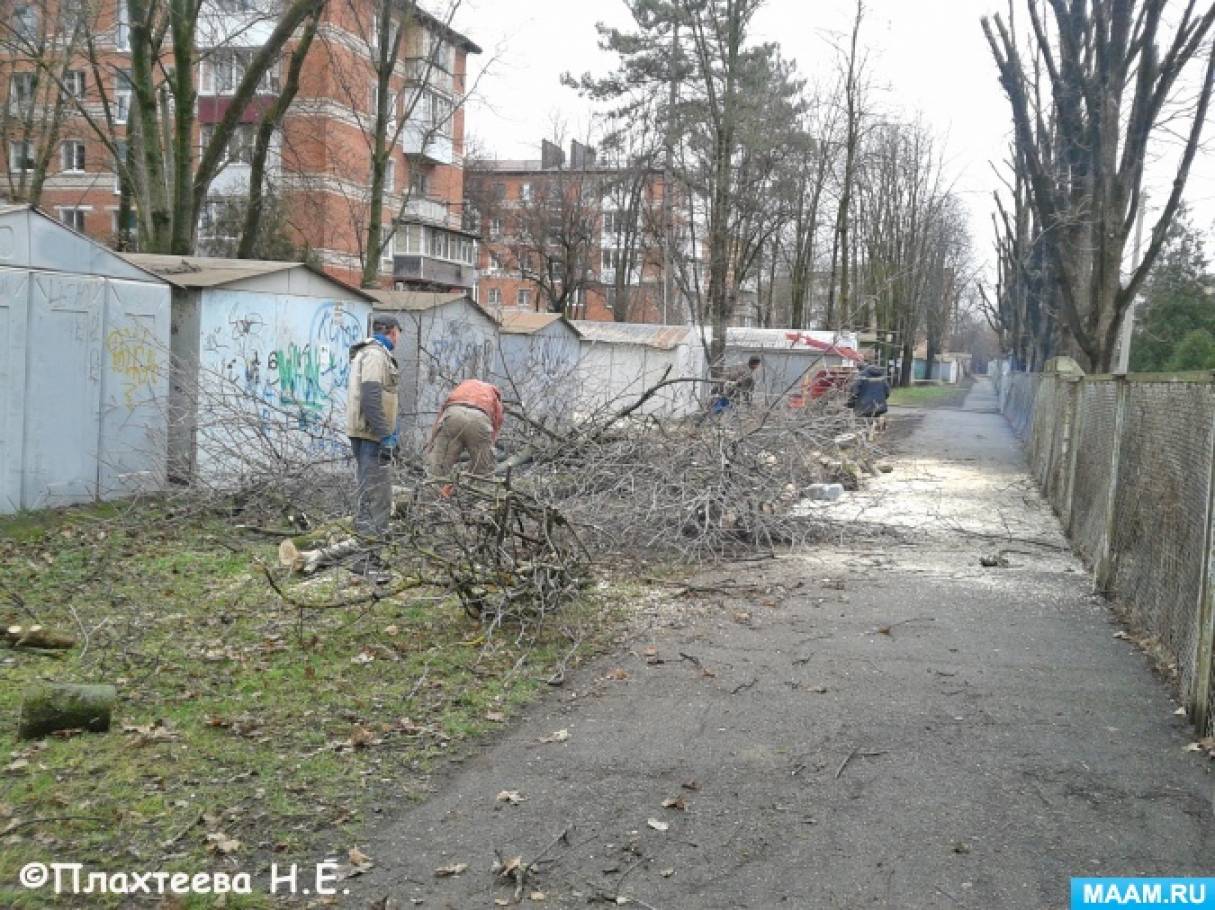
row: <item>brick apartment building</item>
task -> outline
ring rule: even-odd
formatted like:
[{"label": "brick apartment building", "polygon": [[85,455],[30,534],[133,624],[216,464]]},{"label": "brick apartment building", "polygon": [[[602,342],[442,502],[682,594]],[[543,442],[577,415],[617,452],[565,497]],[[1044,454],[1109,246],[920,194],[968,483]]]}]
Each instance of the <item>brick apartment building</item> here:
[{"label": "brick apartment building", "polygon": [[661,241],[667,216],[677,223],[680,206],[671,217],[664,212],[664,195],[667,185],[662,170],[630,168],[597,160],[594,150],[574,140],[567,159],[561,148],[545,140],[539,160],[480,160],[468,162],[465,178],[470,225],[480,233],[478,302],[490,312],[549,310],[561,302],[569,318],[608,321],[685,323],[686,311],[674,282],[664,282],[664,260]]},{"label": "brick apartment building", "polygon": [[[282,231],[294,246],[309,253],[333,276],[357,284],[361,280],[360,251],[365,245],[370,175],[369,132],[376,100],[370,58],[376,27],[374,0],[330,2],[300,75],[299,91],[271,145],[267,179],[279,189]],[[476,282],[476,237],[462,229],[464,114],[460,103],[465,91],[467,55],[481,52],[476,44],[416,7],[406,20],[398,63],[390,87],[395,117],[413,109],[389,158],[383,224],[397,223],[395,234],[379,258],[382,284],[413,288],[473,290]],[[33,63],[10,45],[0,56],[0,79],[7,84],[8,104],[0,125],[6,141],[0,197],[29,202],[28,174],[37,156],[48,155],[49,165],[37,204],[75,229],[112,245],[121,233],[119,181],[111,153],[69,99],[54,149],[39,146],[37,130],[17,133],[10,127],[32,105],[35,119],[50,116],[58,90],[32,87]],[[198,28],[196,150],[228,108],[252,55],[265,41],[274,20],[253,10],[256,0],[206,0],[203,13],[238,22],[245,16],[249,27]],[[102,0],[91,27],[96,65],[83,56],[66,64],[64,81],[95,118],[102,115],[101,80],[114,115],[114,137],[123,147],[131,105],[130,26],[124,0]],[[225,234],[237,219],[224,216],[246,198],[255,129],[262,114],[276,99],[293,42],[289,42],[279,63],[264,78],[229,144],[226,163],[215,179],[199,217],[198,253],[225,253],[235,239]],[[42,0],[19,0],[14,22],[32,34],[54,34],[39,18],[62,18],[59,4]]]}]

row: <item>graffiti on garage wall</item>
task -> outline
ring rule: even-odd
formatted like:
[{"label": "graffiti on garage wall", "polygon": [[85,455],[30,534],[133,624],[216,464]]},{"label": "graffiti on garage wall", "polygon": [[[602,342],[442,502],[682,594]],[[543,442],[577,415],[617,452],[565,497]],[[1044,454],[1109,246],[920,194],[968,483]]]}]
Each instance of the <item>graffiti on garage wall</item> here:
[{"label": "graffiti on garage wall", "polygon": [[[264,429],[300,429],[321,439],[341,424],[350,369],[349,348],[363,336],[364,317],[358,307],[339,301],[326,301],[308,309],[294,298],[233,292],[209,298],[202,343],[203,369],[222,378],[222,394],[228,404],[255,408]],[[323,447],[338,449],[345,444],[339,439]],[[217,298],[228,306],[211,303]]]}]

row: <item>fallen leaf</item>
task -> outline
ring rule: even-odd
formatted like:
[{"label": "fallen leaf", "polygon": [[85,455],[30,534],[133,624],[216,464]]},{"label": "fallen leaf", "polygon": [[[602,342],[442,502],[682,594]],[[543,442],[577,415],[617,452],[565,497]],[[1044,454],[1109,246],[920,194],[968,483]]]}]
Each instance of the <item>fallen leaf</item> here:
[{"label": "fallen leaf", "polygon": [[733,621],[740,624],[750,624],[752,617],[750,613],[745,611],[736,611],[733,615]]},{"label": "fallen leaf", "polygon": [[434,870],[435,877],[447,877],[456,876],[462,874],[468,867],[468,863],[454,863],[439,867]]},{"label": "fallen leaf", "polygon": [[206,835],[209,850],[226,855],[238,851],[242,846],[240,841],[227,835],[222,832],[214,832]]},{"label": "fallen leaf", "polygon": [[1125,631],[1120,631],[1113,634],[1114,639],[1128,640],[1132,637]]},{"label": "fallen leaf", "polygon": [[558,743],[567,741],[570,735],[567,729],[562,729],[540,739],[539,742],[544,743]]},{"label": "fallen leaf", "polygon": [[681,784],[681,788],[691,791],[700,791],[700,783],[695,779],[689,779]]},{"label": "fallen leaf", "polygon": [[505,907],[510,905],[510,900],[503,898],[495,898],[494,901],[495,906]]},{"label": "fallen leaf", "polygon": [[504,802],[512,804],[518,804],[528,799],[518,791],[512,790],[504,790],[497,793],[496,801],[500,802]]},{"label": "fallen leaf", "polygon": [[538,891],[533,891],[528,894],[530,900],[539,902],[546,900],[546,893]]},{"label": "fallen leaf", "polygon": [[376,743],[376,737],[373,731],[360,725],[356,725],[353,730],[349,740],[349,745],[355,749],[360,749],[365,748]]},{"label": "fallen leaf", "polygon": [[646,659],[652,658],[657,656],[658,650],[655,645],[650,645],[643,649],[642,654]]},{"label": "fallen leaf", "polygon": [[686,801],[681,797],[673,797],[667,799],[662,802],[662,806],[665,808],[686,811]]},{"label": "fallen leaf", "polygon": [[375,659],[374,655],[365,650],[364,650],[350,659],[352,663],[364,665],[374,661]]},{"label": "fallen leaf", "polygon": [[350,863],[355,866],[366,866],[371,864],[371,858],[356,847],[351,847],[348,852],[348,858]]},{"label": "fallen leaf", "polygon": [[628,672],[621,668],[613,668],[605,674],[606,678],[614,680],[627,680],[629,676]]},{"label": "fallen leaf", "polygon": [[1198,752],[1203,751],[1203,745],[1199,742],[1192,742],[1186,746],[1184,751],[1189,752]]},{"label": "fallen leaf", "polygon": [[517,872],[523,863],[522,855],[518,855],[504,863],[495,862],[493,869],[499,876],[504,878],[513,877]]},{"label": "fallen leaf", "polygon": [[668,868],[659,871],[659,875],[664,878],[670,878],[675,872],[674,868]]},{"label": "fallen leaf", "polygon": [[647,819],[647,825],[651,828],[657,831],[664,832],[669,829],[669,824],[654,818]]},{"label": "fallen leaf", "polygon": [[1186,709],[1183,707],[1179,707],[1172,713],[1176,716],[1186,716]]},{"label": "fallen leaf", "polygon": [[501,723],[505,722],[505,715],[501,712],[491,711],[486,713],[485,718],[488,721],[496,723]]},{"label": "fallen leaf", "polygon": [[399,634],[399,627],[393,623],[392,625],[386,626],[383,630],[384,634],[390,637],[393,637]]}]

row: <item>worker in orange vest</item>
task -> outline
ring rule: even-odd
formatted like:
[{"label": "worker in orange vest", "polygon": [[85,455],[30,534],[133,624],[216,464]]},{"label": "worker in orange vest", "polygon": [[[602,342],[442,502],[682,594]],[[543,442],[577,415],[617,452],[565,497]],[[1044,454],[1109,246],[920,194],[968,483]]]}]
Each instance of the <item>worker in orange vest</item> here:
[{"label": "worker in orange vest", "polygon": [[500,391],[493,384],[470,378],[459,384],[446,398],[434,425],[425,455],[426,469],[432,476],[447,478],[462,454],[467,452],[470,460],[469,470],[471,474],[486,477],[492,476],[496,463],[494,445],[504,421],[504,410]]}]

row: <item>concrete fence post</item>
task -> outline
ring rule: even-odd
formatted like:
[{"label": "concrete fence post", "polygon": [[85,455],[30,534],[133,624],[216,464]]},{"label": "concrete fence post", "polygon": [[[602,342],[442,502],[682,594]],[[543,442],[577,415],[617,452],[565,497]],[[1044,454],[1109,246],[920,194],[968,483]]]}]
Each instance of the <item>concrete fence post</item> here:
[{"label": "concrete fence post", "polygon": [[1114,550],[1113,542],[1116,523],[1116,504],[1125,422],[1129,399],[1129,384],[1125,374],[1119,374],[1114,377],[1116,392],[1116,405],[1111,452],[1111,460],[1105,509],[1101,547],[1094,574],[1095,591],[1107,596],[1111,595],[1116,573],[1117,554]]},{"label": "concrete fence post", "polygon": [[1200,581],[1195,631],[1196,645],[1194,684],[1191,692],[1186,694],[1186,710],[1201,736],[1215,734],[1211,724],[1213,655],[1215,648],[1215,526],[1215,433],[1215,427],[1211,427],[1208,443],[1208,487],[1204,523],[1203,561]]},{"label": "concrete fence post", "polygon": [[1064,486],[1064,498],[1060,511],[1060,516],[1066,532],[1070,539],[1074,526],[1074,492],[1078,458],[1079,442],[1083,428],[1084,412],[1079,406],[1083,396],[1084,382],[1083,377],[1068,377],[1068,402],[1064,449],[1062,454],[1066,462],[1066,468],[1062,478]]}]

